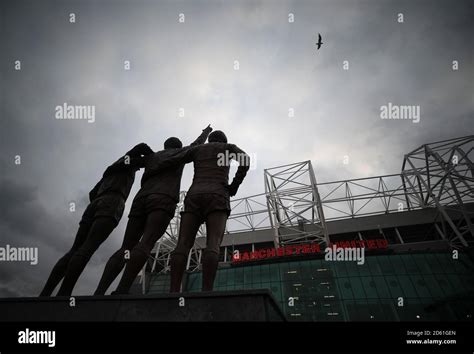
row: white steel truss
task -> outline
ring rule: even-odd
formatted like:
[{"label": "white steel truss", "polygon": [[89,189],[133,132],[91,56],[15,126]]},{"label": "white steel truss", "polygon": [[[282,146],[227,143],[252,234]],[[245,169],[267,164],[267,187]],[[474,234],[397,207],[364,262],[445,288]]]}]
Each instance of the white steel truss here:
[{"label": "white steel truss", "polygon": [[[265,229],[273,229],[275,246],[287,244],[306,242],[328,243],[330,239],[325,222],[419,209],[432,208],[438,212],[433,224],[439,235],[450,243],[453,248],[466,247],[474,243],[474,209],[466,207],[474,205],[474,136],[467,136],[423,145],[405,156],[401,173],[381,176],[317,183],[311,161],[307,161],[271,168],[264,170],[265,193],[231,200],[232,212],[227,223],[226,234]],[[169,271],[170,254],[176,245],[179,230],[180,214],[186,192],[181,192],[180,200],[175,215],[166,233],[157,243],[154,249],[152,271],[165,273]],[[188,271],[200,270],[201,246],[195,244],[188,258]],[[205,225],[200,228],[198,238],[206,234]]]},{"label": "white steel truss", "polygon": [[[267,203],[271,226],[274,231],[274,239],[275,247],[286,244],[306,242],[329,243],[329,239],[325,225],[324,215],[318,191],[316,180],[312,166],[311,161],[303,161],[305,162],[296,163],[268,169],[264,170]],[[306,230],[303,226],[305,224],[311,224],[316,226],[310,230]]]},{"label": "white steel truss", "polygon": [[425,208],[432,207],[438,210],[438,221],[442,226],[442,235],[450,242],[453,247],[466,247],[474,242],[474,210],[467,208],[465,204],[474,202],[474,135],[426,144],[405,155],[402,167],[402,175],[407,193],[407,201],[409,208],[412,203],[417,203]]}]

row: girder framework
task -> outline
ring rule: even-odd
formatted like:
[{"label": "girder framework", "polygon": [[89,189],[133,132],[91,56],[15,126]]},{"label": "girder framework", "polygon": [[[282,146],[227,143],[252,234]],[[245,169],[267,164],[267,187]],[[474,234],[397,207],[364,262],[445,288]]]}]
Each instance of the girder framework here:
[{"label": "girder framework", "polygon": [[[407,210],[406,193],[416,193],[405,190],[401,174],[388,175],[337,181],[322,183],[318,184],[318,188],[321,196],[321,200],[325,214],[326,221],[333,221],[337,220],[398,212]],[[412,203],[411,209],[421,208],[420,203]]]},{"label": "girder framework", "polygon": [[[299,243],[303,242],[329,243],[329,239],[325,225],[324,215],[319,195],[315,176],[311,161],[306,161],[267,169],[264,171],[265,183],[265,189],[267,201],[268,212],[271,226],[274,231],[274,242],[276,247],[286,244]],[[314,225],[310,228],[304,228],[308,224]]]},{"label": "girder framework", "polygon": [[[231,200],[232,212],[227,223],[226,234],[269,229],[273,229],[275,246],[306,242],[329,243],[330,239],[327,232],[326,222],[361,217],[430,208],[437,210],[433,225],[440,237],[447,240],[453,248],[466,247],[474,243],[474,211],[465,205],[474,203],[474,136],[467,136],[423,145],[404,156],[401,173],[381,176],[317,183],[311,161],[305,161],[267,169],[264,172],[265,193]],[[150,259],[152,263],[152,271],[165,273],[169,271],[170,254],[176,245],[179,232],[180,215],[186,193],[181,191],[180,200],[175,215],[166,233],[157,243]],[[188,260],[188,271],[196,271],[200,269],[201,250],[203,246],[196,243],[190,253]],[[206,234],[205,225],[201,225],[197,239]]]},{"label": "girder framework", "polygon": [[405,155],[402,167],[402,176],[406,192],[406,200],[409,210],[414,203],[420,205],[424,208],[436,208],[438,212],[437,220],[442,226],[440,233],[454,247],[466,247],[474,243],[474,210],[466,208],[466,204],[474,202],[474,135],[426,144]]}]

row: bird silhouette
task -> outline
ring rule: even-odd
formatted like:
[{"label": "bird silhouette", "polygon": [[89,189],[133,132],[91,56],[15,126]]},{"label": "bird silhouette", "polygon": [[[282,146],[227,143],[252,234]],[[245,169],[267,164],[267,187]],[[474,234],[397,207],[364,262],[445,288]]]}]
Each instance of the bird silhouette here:
[{"label": "bird silhouette", "polygon": [[316,43],[317,47],[318,51],[319,50],[322,44],[323,44],[321,35],[318,33],[318,42]]}]

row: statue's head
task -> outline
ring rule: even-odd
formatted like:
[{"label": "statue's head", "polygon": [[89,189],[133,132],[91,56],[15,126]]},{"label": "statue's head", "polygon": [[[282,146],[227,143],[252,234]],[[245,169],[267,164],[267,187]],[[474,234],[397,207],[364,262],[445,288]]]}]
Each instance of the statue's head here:
[{"label": "statue's head", "polygon": [[182,143],[179,138],[173,137],[169,137],[164,143],[164,149],[182,148]]},{"label": "statue's head", "polygon": [[217,131],[214,131],[209,135],[208,140],[210,143],[213,142],[227,143],[227,138],[225,134],[221,131],[219,130],[215,130]]}]

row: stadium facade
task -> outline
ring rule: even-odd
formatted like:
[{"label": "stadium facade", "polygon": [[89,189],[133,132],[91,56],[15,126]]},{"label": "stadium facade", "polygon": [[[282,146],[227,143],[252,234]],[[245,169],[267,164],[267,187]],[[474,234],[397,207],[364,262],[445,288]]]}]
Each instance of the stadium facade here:
[{"label": "stadium facade", "polygon": [[[265,193],[233,200],[232,211],[221,248],[221,260],[215,283],[215,290],[269,289],[289,320],[318,321],[471,321],[474,308],[474,163],[474,135],[424,145],[405,155],[401,172],[397,174],[321,183],[317,182],[311,162],[306,161],[268,169],[264,172]],[[165,236],[157,243],[149,260],[137,279],[134,291],[152,294],[169,292],[169,258],[177,239],[184,191],[179,206]],[[205,244],[205,228],[203,224],[189,257],[183,291],[199,291],[201,284],[200,258]],[[325,250],[334,246],[344,249],[364,249],[364,262],[327,260]]]}]

